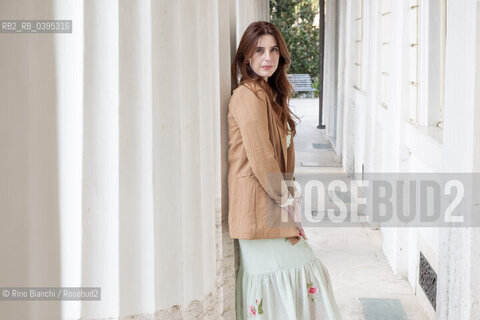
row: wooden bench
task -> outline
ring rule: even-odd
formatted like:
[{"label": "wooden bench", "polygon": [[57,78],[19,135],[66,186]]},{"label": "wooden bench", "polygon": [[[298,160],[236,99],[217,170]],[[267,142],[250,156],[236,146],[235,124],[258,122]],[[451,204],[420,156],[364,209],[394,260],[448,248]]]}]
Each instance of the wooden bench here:
[{"label": "wooden bench", "polygon": [[293,88],[295,93],[302,92],[310,92],[312,98],[314,97],[313,93],[314,89],[312,88],[312,84],[310,75],[308,74],[287,74],[287,77]]}]

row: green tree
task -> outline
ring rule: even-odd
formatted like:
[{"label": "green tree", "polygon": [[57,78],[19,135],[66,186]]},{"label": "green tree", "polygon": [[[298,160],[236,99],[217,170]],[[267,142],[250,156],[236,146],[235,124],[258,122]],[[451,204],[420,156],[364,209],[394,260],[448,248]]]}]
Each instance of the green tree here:
[{"label": "green tree", "polygon": [[319,27],[314,25],[314,21],[319,12],[319,7],[318,0],[270,0],[270,21],[280,30],[284,37],[288,48],[292,57],[292,63],[288,72],[291,73],[303,73],[310,74],[313,82],[318,81],[319,53],[319,48],[318,44],[319,38]]}]

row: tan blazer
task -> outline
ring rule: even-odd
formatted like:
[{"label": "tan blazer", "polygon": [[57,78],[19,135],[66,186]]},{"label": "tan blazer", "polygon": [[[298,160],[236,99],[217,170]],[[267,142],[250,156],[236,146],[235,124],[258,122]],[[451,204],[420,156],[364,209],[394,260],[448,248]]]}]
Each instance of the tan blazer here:
[{"label": "tan blazer", "polygon": [[[228,217],[230,237],[240,239],[256,239],[294,237],[299,238],[297,230],[293,222],[279,205],[285,202],[294,190],[286,185],[284,179],[292,179],[295,165],[295,158],[293,138],[287,150],[286,143],[286,131],[278,125],[277,116],[273,109],[266,93],[258,84],[249,83],[241,85],[235,89],[229,103],[228,110],[228,132],[229,136],[228,165],[229,213]],[[252,90],[257,92],[257,97]]]}]

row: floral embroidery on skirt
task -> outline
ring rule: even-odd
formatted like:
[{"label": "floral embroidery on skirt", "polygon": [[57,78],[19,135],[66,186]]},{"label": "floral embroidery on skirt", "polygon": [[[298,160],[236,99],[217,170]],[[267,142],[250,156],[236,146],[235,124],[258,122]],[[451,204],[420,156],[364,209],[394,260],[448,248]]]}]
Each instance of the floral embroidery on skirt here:
[{"label": "floral embroidery on skirt", "polygon": [[294,245],[282,238],[276,239],[239,240],[241,260],[236,287],[236,301],[237,319],[293,319],[316,319],[337,320],[342,319],[333,292],[329,275],[326,268],[310,247],[308,243],[303,239]]},{"label": "floral embroidery on skirt", "polygon": [[262,303],[263,303],[263,299],[259,300],[261,301],[259,303],[257,298],[255,304],[249,306],[248,310],[249,312],[249,316],[255,316],[258,314],[263,314]]}]

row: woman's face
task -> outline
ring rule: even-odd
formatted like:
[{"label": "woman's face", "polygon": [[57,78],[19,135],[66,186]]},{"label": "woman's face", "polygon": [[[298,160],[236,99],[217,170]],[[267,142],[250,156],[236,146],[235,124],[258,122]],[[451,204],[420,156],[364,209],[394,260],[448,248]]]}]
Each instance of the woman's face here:
[{"label": "woman's face", "polygon": [[270,78],[277,69],[280,55],[276,40],[272,35],[262,35],[259,39],[256,47],[252,56],[250,60],[250,65],[253,71],[258,75],[262,77],[267,81],[269,76]]}]

